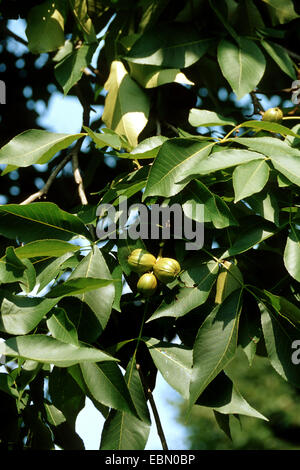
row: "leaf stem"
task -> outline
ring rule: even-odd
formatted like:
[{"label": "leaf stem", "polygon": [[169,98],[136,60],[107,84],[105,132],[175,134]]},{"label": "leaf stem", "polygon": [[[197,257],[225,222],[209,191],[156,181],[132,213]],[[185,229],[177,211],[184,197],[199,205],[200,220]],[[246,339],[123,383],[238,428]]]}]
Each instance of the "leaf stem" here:
[{"label": "leaf stem", "polygon": [[147,299],[145,303],[145,306],[141,324],[137,341],[135,349],[133,356],[133,359],[136,359],[136,356],[139,345],[142,338],[142,334],[146,318],[147,315],[149,310],[149,299]]},{"label": "leaf stem", "polygon": [[136,364],[136,367],[139,373],[140,377],[145,393],[147,396],[149,400],[155,421],[157,429],[157,432],[161,442],[163,450],[168,450],[168,448],[164,432],[162,426],[158,411],[153,397],[152,392],[141,370],[140,364]]},{"label": "leaf stem", "polygon": [[232,129],[221,139],[220,139],[218,143],[222,143],[226,142],[230,135],[235,132],[241,127],[242,127],[242,124],[240,124],[236,126]]},{"label": "leaf stem", "polygon": [[296,120],[300,120],[300,116],[285,116],[281,119],[284,120],[290,120],[294,119]]}]

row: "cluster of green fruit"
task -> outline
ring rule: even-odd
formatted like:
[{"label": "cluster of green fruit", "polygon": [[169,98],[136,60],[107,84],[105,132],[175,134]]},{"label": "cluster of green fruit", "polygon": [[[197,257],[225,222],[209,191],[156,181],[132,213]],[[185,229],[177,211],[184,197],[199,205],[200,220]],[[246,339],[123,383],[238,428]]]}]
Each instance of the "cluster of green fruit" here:
[{"label": "cluster of green fruit", "polygon": [[131,270],[141,275],[137,284],[137,289],[143,296],[148,297],[153,295],[157,288],[157,279],[163,283],[166,284],[174,280],[181,270],[180,264],[174,259],[161,257],[155,258],[155,256],[143,249],[135,249],[128,258],[128,263],[131,268]]}]

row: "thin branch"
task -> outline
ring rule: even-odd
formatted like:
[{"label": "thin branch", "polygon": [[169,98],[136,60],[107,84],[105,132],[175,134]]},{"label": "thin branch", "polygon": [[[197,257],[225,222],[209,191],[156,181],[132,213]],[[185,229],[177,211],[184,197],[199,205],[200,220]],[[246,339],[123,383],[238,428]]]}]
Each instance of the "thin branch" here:
[{"label": "thin branch", "polygon": [[5,26],[4,28],[4,32],[9,36],[16,40],[18,42],[22,44],[27,47],[28,47],[28,42],[13,32]]},{"label": "thin branch", "polygon": [[[78,185],[78,192],[80,200],[83,206],[88,204],[88,203],[80,170],[79,166],[79,162],[78,155],[80,149],[83,141],[81,138],[78,142],[79,143],[78,147],[72,156],[72,165],[75,183]],[[76,93],[79,100],[82,106],[83,110],[83,114],[82,127],[81,132],[84,132],[84,126],[89,126],[90,116],[90,105],[85,98],[78,83],[76,85]]]},{"label": "thin branch", "polygon": [[43,188],[30,196],[22,202],[21,201],[20,205],[30,204],[29,203],[33,202],[37,199],[39,199],[47,194],[51,186],[55,179],[58,174],[72,158],[74,150],[72,148],[72,151],[66,155],[64,159],[60,162],[51,174],[48,179]]},{"label": "thin branch", "polygon": [[162,446],[163,450],[168,450],[168,448],[166,440],[158,412],[151,390],[147,383],[145,378],[141,370],[140,364],[136,364],[136,367],[139,373],[142,384],[152,409],[157,429],[158,435],[160,439]]},{"label": "thin branch", "polygon": [[159,136],[161,135],[161,124],[159,120],[157,118],[156,121],[156,135]]},{"label": "thin branch", "polygon": [[252,101],[253,107],[253,114],[251,115],[259,114],[263,114],[265,111],[263,107],[260,102],[260,98],[259,100],[256,94],[256,93],[257,92],[252,91],[251,90],[250,95]]},{"label": "thin branch", "polygon": [[78,186],[78,192],[80,200],[82,204],[83,205],[87,205],[88,203],[81,174],[79,167],[78,154],[79,153],[74,153],[72,157],[72,164],[74,179],[76,183]]}]

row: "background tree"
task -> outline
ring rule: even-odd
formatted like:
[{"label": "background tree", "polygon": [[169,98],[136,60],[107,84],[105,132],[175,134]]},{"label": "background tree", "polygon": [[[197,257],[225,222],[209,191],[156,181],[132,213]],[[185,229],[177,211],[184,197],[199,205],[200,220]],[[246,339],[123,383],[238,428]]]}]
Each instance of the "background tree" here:
[{"label": "background tree", "polygon": [[[0,268],[1,298],[0,332],[5,341],[0,348],[6,359],[6,372],[0,373],[1,413],[0,443],[3,448],[83,448],[82,441],[75,431],[75,420],[88,396],[106,419],[101,438],[100,449],[144,449],[151,426],[148,407],[152,406],[163,448],[168,447],[152,397],[157,371],[186,399],[188,415],[195,406],[212,408],[219,427],[229,434],[230,415],[245,415],[264,420],[262,410],[256,411],[237,390],[236,378],[228,366],[242,348],[250,368],[257,355],[265,357],[278,374],[294,387],[299,387],[300,377],[295,340],[299,341],[299,193],[300,178],[297,91],[298,60],[299,12],[292,0],[188,1],[109,1],[85,0],[25,2],[11,1],[1,2],[1,72],[7,87],[7,105],[1,106],[1,192],[6,201],[0,208],[1,262]],[[204,204],[205,242],[200,251],[186,251],[184,238],[159,239],[115,239],[103,244],[97,238],[97,207],[105,202],[118,206],[122,196],[130,203],[181,205],[186,217],[201,223],[196,208]],[[42,100],[46,105],[55,89],[77,97],[82,106],[82,128],[79,134],[56,134],[37,127],[34,102]],[[171,284],[159,283],[154,295],[147,299],[136,290],[139,276],[128,263],[128,256],[137,248],[179,260],[181,271]],[[273,98],[284,113],[282,122],[267,121],[260,97]],[[19,38],[7,27],[8,19],[25,18],[27,41]],[[19,58],[9,45],[12,37],[26,48]],[[93,105],[104,105],[103,115],[94,117]],[[40,186],[40,164],[48,164]],[[83,139],[89,139],[89,150],[82,152]],[[124,280],[133,292],[123,294]],[[107,156],[113,158],[115,166],[107,166]],[[97,67],[90,65],[96,52]]]}]

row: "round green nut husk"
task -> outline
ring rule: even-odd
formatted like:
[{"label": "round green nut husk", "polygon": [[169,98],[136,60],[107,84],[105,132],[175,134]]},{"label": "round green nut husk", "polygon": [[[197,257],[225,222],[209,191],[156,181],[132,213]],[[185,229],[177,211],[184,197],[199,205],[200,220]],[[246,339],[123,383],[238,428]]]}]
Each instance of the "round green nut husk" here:
[{"label": "round green nut husk", "polygon": [[157,287],[157,280],[154,274],[152,273],[144,273],[140,278],[137,284],[137,289],[144,297],[148,297],[152,296],[155,292]]},{"label": "round green nut husk", "polygon": [[151,254],[145,250],[143,249],[134,249],[128,258],[128,263],[132,271],[141,274],[151,270],[156,261],[156,258]]},{"label": "round green nut husk", "polygon": [[283,115],[283,113],[281,109],[277,107],[273,108],[270,108],[266,111],[264,113],[262,117],[262,119],[263,121],[276,122],[278,123],[282,121]]},{"label": "round green nut husk", "polygon": [[155,275],[161,282],[166,284],[173,281],[179,273],[181,269],[180,265],[177,260],[170,258],[159,258],[153,267],[153,270]]}]

